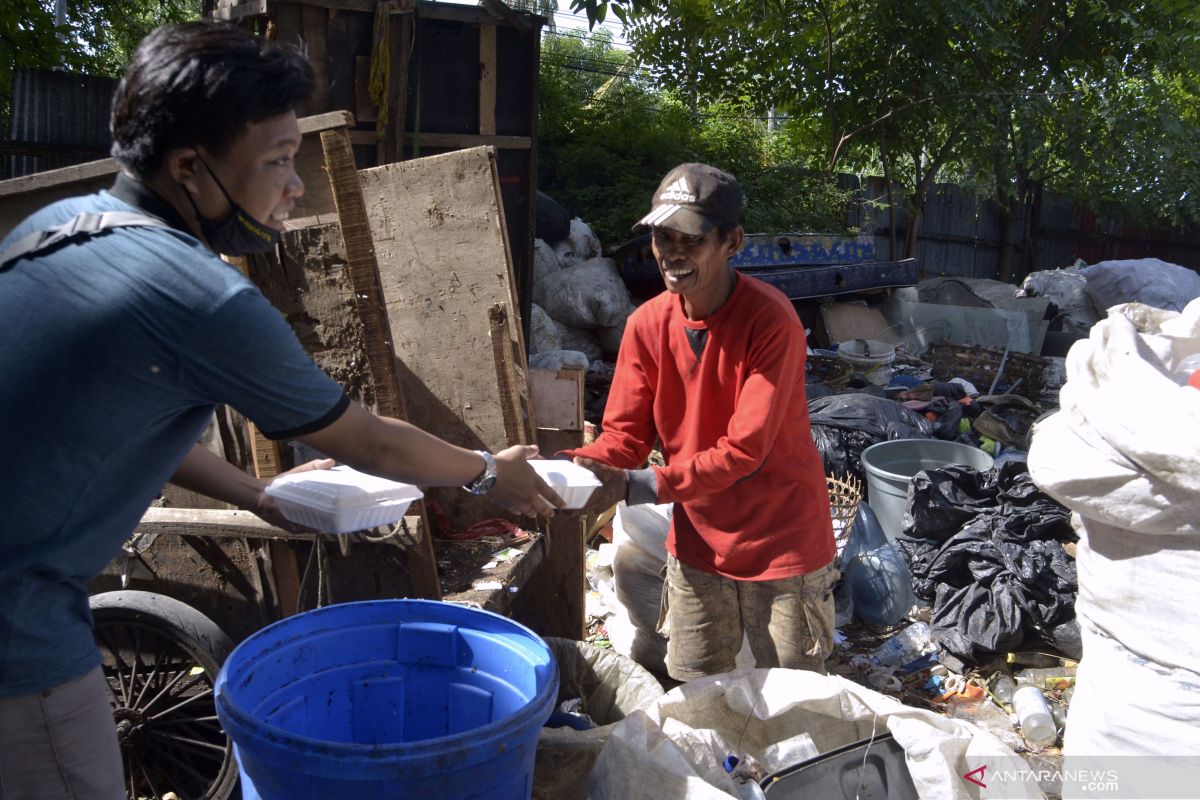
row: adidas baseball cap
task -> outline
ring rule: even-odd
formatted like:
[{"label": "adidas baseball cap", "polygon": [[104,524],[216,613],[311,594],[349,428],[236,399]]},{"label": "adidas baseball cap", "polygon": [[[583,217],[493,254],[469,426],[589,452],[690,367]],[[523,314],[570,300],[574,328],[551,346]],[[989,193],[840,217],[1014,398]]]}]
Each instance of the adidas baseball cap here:
[{"label": "adidas baseball cap", "polygon": [[702,236],[721,223],[738,226],[742,204],[742,193],[738,181],[731,175],[709,165],[697,163],[684,163],[672,169],[661,182],[653,197],[651,211],[633,226],[635,230],[643,226],[669,228],[688,235]]}]

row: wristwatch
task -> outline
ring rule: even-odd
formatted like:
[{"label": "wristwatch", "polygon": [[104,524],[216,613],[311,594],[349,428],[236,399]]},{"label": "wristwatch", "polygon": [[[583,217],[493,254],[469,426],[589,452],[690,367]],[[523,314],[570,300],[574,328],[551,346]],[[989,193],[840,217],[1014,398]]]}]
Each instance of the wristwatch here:
[{"label": "wristwatch", "polygon": [[497,479],[496,460],[490,452],[480,450],[475,452],[484,459],[485,467],[481,474],[470,483],[462,487],[473,495],[486,495],[494,486]]}]

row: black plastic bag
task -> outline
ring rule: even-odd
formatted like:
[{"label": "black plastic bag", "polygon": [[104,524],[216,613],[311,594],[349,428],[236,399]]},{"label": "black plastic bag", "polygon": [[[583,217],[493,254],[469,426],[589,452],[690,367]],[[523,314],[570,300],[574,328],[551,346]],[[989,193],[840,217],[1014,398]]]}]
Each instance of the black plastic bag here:
[{"label": "black plastic bag", "polygon": [[934,424],[894,400],[862,393],[834,395],[811,400],[808,404],[813,439],[822,457],[826,474],[851,475],[865,482],[865,474],[861,466],[861,452],[873,444],[892,439],[931,438]]},{"label": "black plastic bag", "polygon": [[1062,542],[1075,540],[1067,510],[1036,489],[1022,463],[1009,462],[994,471],[982,472],[954,466],[917,474],[911,503],[905,515],[905,534],[925,538],[900,540],[900,548],[911,569],[915,596],[933,604],[931,630],[943,648],[968,663],[981,664],[997,653],[1017,649],[1031,636],[1054,645],[1061,641],[1069,655],[1078,579],[1074,562],[1063,549]]}]

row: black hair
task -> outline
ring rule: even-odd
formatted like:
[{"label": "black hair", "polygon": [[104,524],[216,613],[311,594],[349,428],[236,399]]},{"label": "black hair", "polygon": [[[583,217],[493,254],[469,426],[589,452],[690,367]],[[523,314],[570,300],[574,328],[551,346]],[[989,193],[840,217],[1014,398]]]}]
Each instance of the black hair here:
[{"label": "black hair", "polygon": [[114,94],[111,122],[113,158],[138,177],[148,177],[161,166],[169,150],[182,146],[199,146],[219,156],[252,124],[293,110],[312,94],[316,80],[310,65],[299,52],[258,40],[248,32],[225,23],[189,22],[161,26],[141,40]]}]

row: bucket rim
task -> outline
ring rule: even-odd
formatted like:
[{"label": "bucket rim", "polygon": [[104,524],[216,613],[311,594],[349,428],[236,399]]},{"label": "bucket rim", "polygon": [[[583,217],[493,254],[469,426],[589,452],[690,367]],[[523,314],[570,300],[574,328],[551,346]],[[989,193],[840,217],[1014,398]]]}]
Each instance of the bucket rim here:
[{"label": "bucket rim", "polygon": [[[216,707],[227,734],[233,729],[253,735],[257,740],[254,750],[259,757],[266,748],[293,760],[297,754],[320,760],[336,756],[343,769],[350,758],[359,759],[362,765],[394,764],[397,760],[423,759],[434,753],[442,755],[456,751],[473,752],[483,743],[500,738],[511,738],[513,729],[530,724],[538,717],[548,718],[557,695],[560,677],[557,662],[545,641],[528,627],[497,613],[453,602],[402,598],[394,599],[356,601],[330,605],[292,616],[263,627],[237,645],[223,663],[214,688]],[[376,744],[328,741],[291,732],[253,716],[231,701],[226,687],[230,682],[229,666],[246,644],[252,645],[242,653],[243,658],[251,653],[256,637],[273,629],[278,630],[308,615],[330,616],[339,612],[348,613],[348,607],[376,606],[387,607],[411,607],[417,605],[481,613],[500,621],[544,648],[547,655],[547,678],[539,691],[515,712],[501,719],[473,728],[469,731],[413,741]],[[231,735],[234,744],[242,748],[246,746]]]},{"label": "bucket rim", "polygon": [[[994,462],[991,456],[984,451],[965,443],[932,438],[903,438],[883,441],[869,446],[860,453],[860,462],[868,475],[874,474],[886,480],[901,481],[909,481],[913,476],[886,470],[868,461],[868,454],[879,449],[889,449],[888,445],[904,444],[918,442],[931,444],[935,447],[949,447],[962,453],[964,448],[968,451],[974,451],[987,458],[990,462]],[[947,463],[941,466],[964,466],[976,470],[993,468],[993,464],[989,463],[989,467],[981,468],[966,464]]]}]

